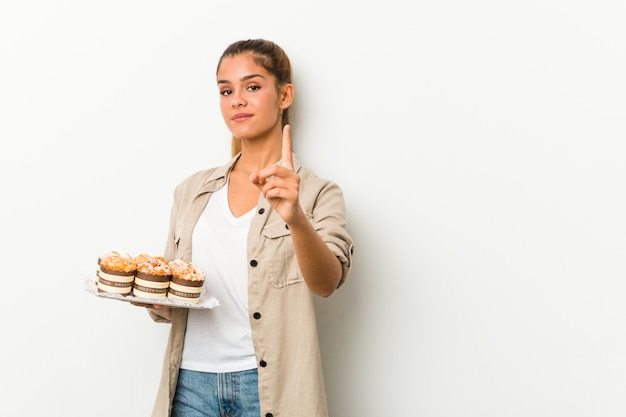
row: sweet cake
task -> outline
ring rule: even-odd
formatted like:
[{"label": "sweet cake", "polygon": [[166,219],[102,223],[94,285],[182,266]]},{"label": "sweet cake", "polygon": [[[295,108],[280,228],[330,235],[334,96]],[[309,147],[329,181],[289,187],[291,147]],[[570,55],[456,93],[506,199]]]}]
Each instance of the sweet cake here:
[{"label": "sweet cake", "polygon": [[107,292],[125,295],[130,294],[133,287],[136,269],[134,259],[128,254],[124,252],[112,251],[98,257],[97,284],[98,292]]},{"label": "sweet cake", "polygon": [[178,259],[169,262],[170,269],[172,274],[170,285],[167,298],[178,299],[190,303],[198,303],[204,284],[204,275],[202,271],[191,263]]},{"label": "sweet cake", "polygon": [[136,266],[135,278],[132,291],[134,296],[149,298],[162,298],[166,297],[170,283],[171,275],[171,271],[167,260],[161,256],[152,256],[145,254],[140,254],[133,259]]}]

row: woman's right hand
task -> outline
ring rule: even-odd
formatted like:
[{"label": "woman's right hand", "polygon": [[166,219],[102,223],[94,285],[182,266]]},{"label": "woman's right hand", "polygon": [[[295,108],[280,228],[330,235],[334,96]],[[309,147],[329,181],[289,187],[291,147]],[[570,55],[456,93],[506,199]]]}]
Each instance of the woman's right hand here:
[{"label": "woman's right hand", "polygon": [[155,314],[162,317],[167,320],[171,320],[172,307],[154,304],[131,302],[132,305],[140,307],[144,307],[150,310]]}]

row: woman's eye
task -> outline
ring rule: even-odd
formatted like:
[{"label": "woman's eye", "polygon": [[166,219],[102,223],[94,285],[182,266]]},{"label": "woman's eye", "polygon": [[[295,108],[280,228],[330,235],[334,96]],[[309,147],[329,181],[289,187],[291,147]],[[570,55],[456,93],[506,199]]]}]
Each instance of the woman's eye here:
[{"label": "woman's eye", "polygon": [[221,95],[226,96],[230,95],[232,92],[232,90],[229,90],[228,89],[220,91],[220,93]]},{"label": "woman's eye", "polygon": [[249,86],[248,89],[254,91],[258,90],[262,87],[255,85],[251,85],[253,86]]}]

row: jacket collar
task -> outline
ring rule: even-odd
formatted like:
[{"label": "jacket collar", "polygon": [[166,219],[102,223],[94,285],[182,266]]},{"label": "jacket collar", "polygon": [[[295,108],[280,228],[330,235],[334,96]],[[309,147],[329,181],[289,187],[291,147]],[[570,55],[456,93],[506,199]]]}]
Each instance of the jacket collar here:
[{"label": "jacket collar", "polygon": [[[228,176],[234,165],[241,155],[241,151],[224,165],[214,169],[206,179],[201,191],[204,192],[214,192],[224,185]],[[295,153],[292,153],[292,159],[295,172],[299,172],[302,165],[299,159]]]}]

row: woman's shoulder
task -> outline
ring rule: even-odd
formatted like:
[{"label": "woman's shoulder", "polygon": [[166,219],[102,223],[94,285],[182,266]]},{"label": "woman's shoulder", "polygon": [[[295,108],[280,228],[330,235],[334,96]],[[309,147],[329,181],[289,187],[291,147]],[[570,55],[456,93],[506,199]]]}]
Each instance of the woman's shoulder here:
[{"label": "woman's shoulder", "polygon": [[180,181],[179,186],[190,184],[200,183],[205,182],[210,179],[213,175],[220,167],[213,167],[205,169],[199,170],[192,173],[187,176]]},{"label": "woman's shoulder", "polygon": [[340,188],[338,184],[334,180],[321,176],[313,169],[303,165],[300,165],[297,170],[297,172],[300,177],[301,181],[301,185],[304,185],[306,187],[317,188],[315,189],[330,187],[336,188]]},{"label": "woman's shoulder", "polygon": [[229,171],[233,166],[238,156],[235,156],[228,161],[223,165],[219,166],[215,166],[210,168],[199,170],[192,173],[186,177],[179,183],[179,187],[182,186],[200,184],[206,184],[212,181],[218,180],[226,177]]},{"label": "woman's shoulder", "polygon": [[216,167],[200,170],[194,172],[189,175],[181,180],[176,187],[176,189],[182,189],[191,187],[195,188],[199,186],[208,182],[218,168]]},{"label": "woman's shoulder", "polygon": [[300,199],[303,206],[317,205],[324,201],[333,204],[343,204],[343,190],[335,181],[319,175],[312,169],[301,165],[297,171],[300,177]]},{"label": "woman's shoulder", "polygon": [[232,165],[232,161],[225,165],[199,170],[192,173],[179,182],[175,189],[175,195],[188,194],[196,194],[208,191],[214,191],[220,188],[224,184],[227,175]]}]

